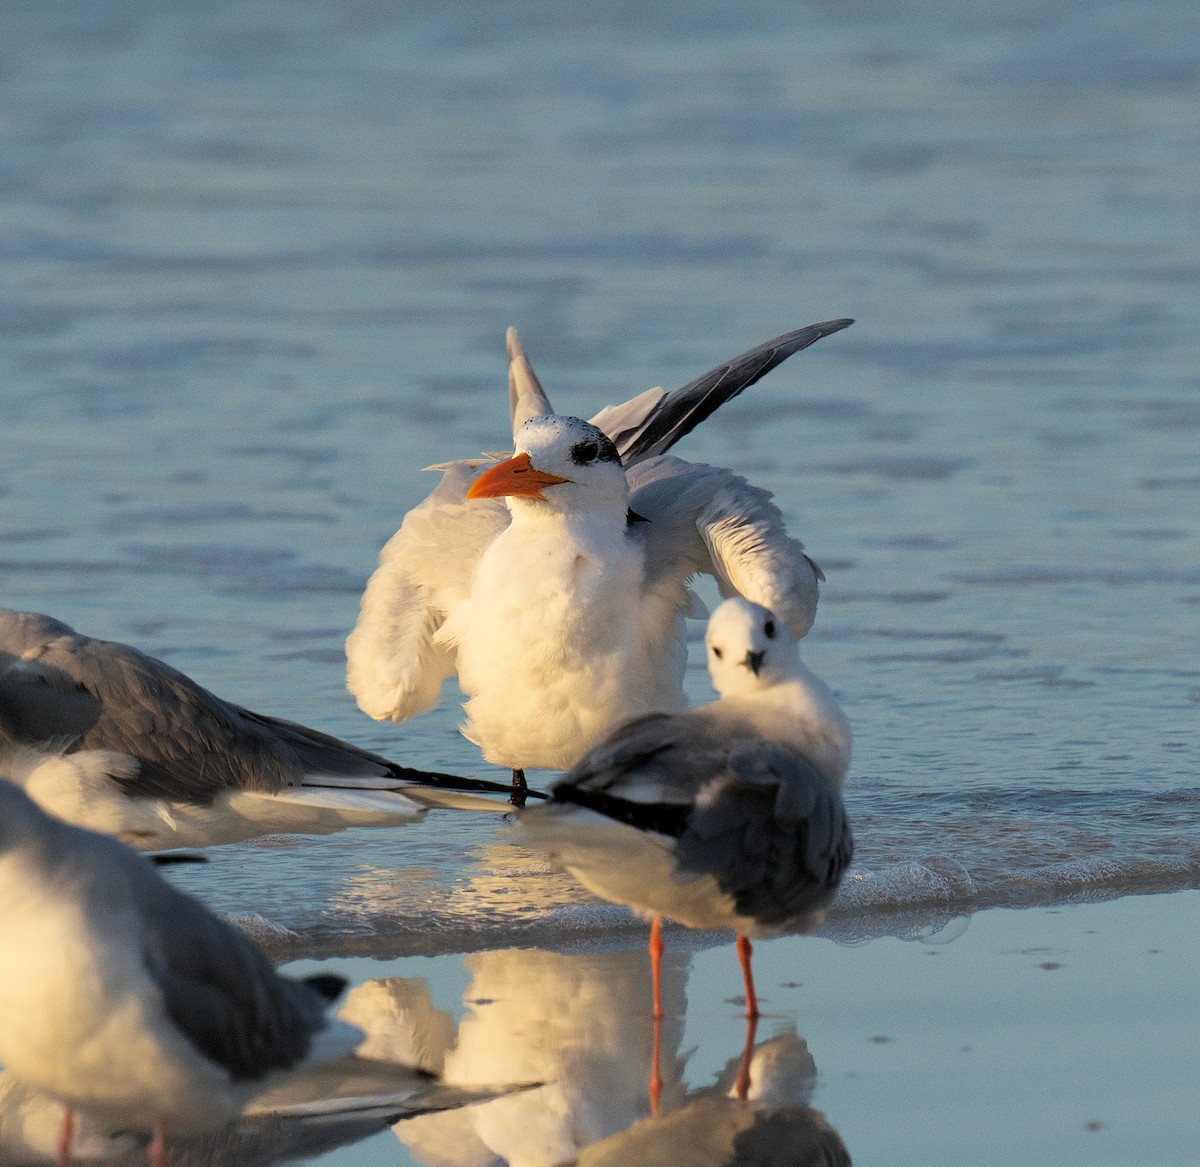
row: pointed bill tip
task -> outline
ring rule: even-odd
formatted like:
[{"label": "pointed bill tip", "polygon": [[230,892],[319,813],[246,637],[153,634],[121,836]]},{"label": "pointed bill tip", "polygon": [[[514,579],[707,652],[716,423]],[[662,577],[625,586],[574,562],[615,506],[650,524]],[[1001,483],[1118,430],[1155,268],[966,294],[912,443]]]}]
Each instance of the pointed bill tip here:
[{"label": "pointed bill tip", "polygon": [[507,357],[510,362],[524,355],[520,342],[518,331],[515,327],[509,326],[506,330],[505,336],[506,350]]}]

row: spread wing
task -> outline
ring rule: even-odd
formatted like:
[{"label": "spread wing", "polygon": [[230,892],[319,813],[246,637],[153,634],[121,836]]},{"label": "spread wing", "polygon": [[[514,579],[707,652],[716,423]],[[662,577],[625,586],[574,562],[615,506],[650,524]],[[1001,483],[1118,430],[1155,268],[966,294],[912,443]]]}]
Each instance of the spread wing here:
[{"label": "spread wing", "polygon": [[500,499],[466,501],[466,490],[490,462],[464,459],[431,468],[443,471],[442,480],[432,493],[406,516],[399,530],[381,551],[379,565],[366,587],[357,622],[346,643],[348,687],[362,710],[377,720],[402,721],[435,705],[444,679],[455,670],[455,652],[434,639],[449,612],[468,595],[473,569],[487,546],[508,524],[508,510]]},{"label": "spread wing", "polygon": [[605,407],[591,421],[611,437],[627,467],[653,456],[664,453],[723,404],[739,394],[788,358],[822,338],[849,326],[854,320],[838,319],[815,324],[786,333],[751,349],[671,392],[653,388],[620,405]]},{"label": "spread wing", "polygon": [[631,510],[647,521],[633,527],[646,546],[647,587],[671,591],[685,588],[689,578],[698,573],[713,575],[724,597],[738,594],[775,612],[798,638],[807,633],[815,617],[819,581],[824,578],[818,566],[804,553],[803,544],[787,535],[783,518],[770,493],[726,469],[688,462],[671,456],[655,456],[629,468]]}]

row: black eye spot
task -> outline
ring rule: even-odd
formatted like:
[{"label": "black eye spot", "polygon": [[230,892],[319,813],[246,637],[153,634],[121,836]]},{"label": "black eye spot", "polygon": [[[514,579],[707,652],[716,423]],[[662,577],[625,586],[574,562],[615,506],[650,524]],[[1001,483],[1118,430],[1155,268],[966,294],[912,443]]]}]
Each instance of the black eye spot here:
[{"label": "black eye spot", "polygon": [[582,439],[571,446],[570,455],[573,463],[577,465],[587,465],[599,462],[613,462],[619,464],[620,458],[615,446],[603,432],[585,423],[579,423],[591,432],[591,436]]},{"label": "black eye spot", "polygon": [[712,650],[713,655],[718,659],[722,659],[723,654],[721,648],[713,645]]},{"label": "black eye spot", "polygon": [[764,626],[764,632],[767,637],[773,639],[776,634],[776,626],[773,620],[767,620]]}]

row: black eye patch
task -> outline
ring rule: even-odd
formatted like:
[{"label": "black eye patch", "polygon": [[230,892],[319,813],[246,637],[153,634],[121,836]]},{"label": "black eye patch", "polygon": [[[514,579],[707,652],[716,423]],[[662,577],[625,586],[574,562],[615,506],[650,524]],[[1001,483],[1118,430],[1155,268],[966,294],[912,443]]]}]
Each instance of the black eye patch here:
[{"label": "black eye patch", "polygon": [[615,446],[601,431],[596,430],[597,437],[582,440],[571,446],[570,455],[573,463],[577,465],[586,465],[598,462],[619,462],[620,458]]},{"label": "black eye patch", "polygon": [[776,626],[773,620],[767,620],[764,625],[764,632],[767,637],[773,639],[776,634]]}]

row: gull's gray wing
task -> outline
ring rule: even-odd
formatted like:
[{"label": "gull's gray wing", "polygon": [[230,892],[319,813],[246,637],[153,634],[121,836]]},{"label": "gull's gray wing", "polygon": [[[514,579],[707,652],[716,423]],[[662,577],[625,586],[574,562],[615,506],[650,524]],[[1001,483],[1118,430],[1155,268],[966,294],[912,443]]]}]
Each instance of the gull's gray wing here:
[{"label": "gull's gray wing", "polygon": [[748,730],[696,711],[675,715],[651,715],[627,723],[589,753],[551,792],[552,800],[582,806],[629,825],[672,837],[680,871],[713,876],[721,890],[732,897],[738,912],[770,928],[797,926],[832,897],[853,854],[853,838],[839,793],[808,759],[791,747],[763,740]]},{"label": "gull's gray wing", "polygon": [[[0,612],[0,730],[17,745],[116,750],[139,760],[138,774],[117,780],[131,795],[178,798],[203,803],[232,788],[273,792],[301,779],[303,768],[295,754],[279,745],[271,728],[206,690],[170,666],[131,647],[76,634],[64,624],[36,614]],[[37,641],[31,629],[48,633]]]},{"label": "gull's gray wing", "polygon": [[508,510],[501,499],[466,501],[466,491],[490,462],[463,460],[430,468],[443,471],[442,480],[426,499],[406,515],[402,526],[380,552],[379,563],[364,592],[357,622],[346,642],[347,684],[361,709],[375,720],[403,721],[436,705],[443,681],[455,670],[456,652],[435,639],[448,614],[467,597],[474,568],[487,546],[508,525]]},{"label": "gull's gray wing", "polygon": [[[38,881],[52,896],[62,899],[83,935],[121,965],[138,961],[148,980],[161,990],[164,1007],[171,1020],[199,1051],[228,1070],[234,1079],[251,1080],[297,1063],[307,1054],[314,1035],[328,1024],[324,1012],[331,993],[344,985],[340,978],[314,978],[314,986],[279,976],[252,942],[192,898],[170,886],[140,854],[109,837],[71,825],[46,813],[15,784],[0,780],[0,854],[17,856],[19,877]],[[142,994],[145,986],[130,974],[128,990]],[[346,1026],[347,1036],[358,1032]]]},{"label": "gull's gray wing", "polygon": [[802,543],[786,534],[783,516],[768,490],[753,486],[728,469],[687,462],[672,456],[655,456],[629,469],[630,509],[646,522],[634,525],[633,533],[645,546],[647,587],[676,592],[686,587],[688,579],[697,572],[714,576],[723,597],[738,594],[775,612],[798,638],[803,636],[813,624],[823,572],[804,552]]},{"label": "gull's gray wing", "polygon": [[340,978],[323,979],[319,988],[278,975],[259,949],[237,930],[224,923],[195,900],[175,890],[155,875],[140,857],[128,852],[124,857],[144,870],[136,885],[136,906],[141,916],[143,955],[148,974],[161,991],[168,1016],[191,1043],[211,1060],[226,1068],[235,1080],[253,1080],[297,1064],[308,1054],[314,1034],[326,1026],[325,1010],[330,996],[340,989]]},{"label": "gull's gray wing", "polygon": [[845,318],[815,324],[789,332],[757,346],[720,365],[676,390],[665,392],[660,388],[651,389],[620,405],[606,407],[590,420],[611,437],[627,468],[653,455],[664,453],[723,404],[739,394],[792,355],[824,337],[848,327],[854,320]]},{"label": "gull's gray wing", "polygon": [[706,789],[675,845],[681,870],[714,875],[721,890],[732,897],[738,912],[769,928],[801,925],[807,916],[830,902],[853,855],[853,839],[840,794],[806,758],[788,747],[749,739],[733,745],[724,770]]},{"label": "gull's gray wing", "polygon": [[235,790],[276,793],[290,786],[378,782],[384,791],[405,782],[457,790],[508,791],[500,784],[409,768],[298,723],[259,714],[219,698],[167,664],[126,645],[80,636],[64,623],[39,614],[0,610],[0,742],[38,749],[107,750],[129,755],[139,763],[127,772],[110,772],[109,779],[131,798],[158,798],[207,806],[218,795]]}]

